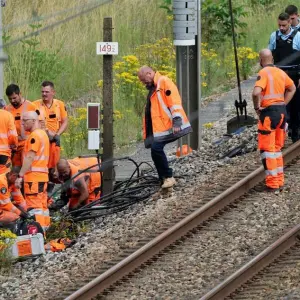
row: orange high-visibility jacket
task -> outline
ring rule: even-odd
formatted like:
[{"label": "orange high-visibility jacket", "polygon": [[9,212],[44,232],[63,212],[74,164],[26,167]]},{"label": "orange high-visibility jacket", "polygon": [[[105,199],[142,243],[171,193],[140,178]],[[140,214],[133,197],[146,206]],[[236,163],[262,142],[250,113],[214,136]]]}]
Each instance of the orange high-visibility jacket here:
[{"label": "orange high-visibility jacket", "polygon": [[[98,166],[97,166],[93,168],[88,171],[94,171],[95,172],[90,173],[87,171],[81,174],[73,180],[73,181],[70,186],[71,190],[71,195],[78,195],[78,190],[76,189],[76,185],[75,185],[77,180],[83,177],[87,183],[88,189],[89,194],[93,193],[96,188],[100,188],[101,186],[101,176],[100,172],[97,172],[98,168]],[[71,170],[71,177],[75,176],[75,174],[77,174],[81,171],[86,169],[87,167],[92,166],[98,163],[97,159],[96,157],[84,158],[78,158],[78,157],[67,161],[68,162]]]},{"label": "orange high-visibility jacket", "polygon": [[[174,140],[183,136],[191,132],[192,130],[191,126],[182,106],[181,98],[178,90],[176,86],[172,81],[172,80],[165,76],[162,76],[159,72],[155,72],[154,83],[156,88],[152,95],[150,99],[151,103],[151,112],[152,128],[154,140],[157,142]],[[143,123],[143,136],[146,140],[146,128],[145,117]],[[181,129],[178,133],[174,134],[172,129],[174,125],[181,128]]]},{"label": "orange high-visibility jacket", "polygon": [[22,124],[22,120],[21,120],[24,113],[37,110],[34,104],[27,100],[25,100],[20,107],[16,108],[14,106],[10,105],[6,106],[5,109],[11,113],[13,115],[16,128],[18,136],[18,147],[23,147],[25,143],[25,141],[29,135],[29,132],[26,132]]},{"label": "orange high-visibility jacket", "polygon": [[44,129],[48,129],[51,134],[56,134],[59,129],[61,125],[61,121],[67,117],[67,111],[63,101],[57,99],[53,99],[53,103],[49,109],[44,103],[42,99],[40,99],[33,102],[36,107],[39,110],[40,114],[40,118],[38,119],[45,121],[45,126],[47,127]]},{"label": "orange high-visibility jacket", "polygon": [[257,79],[255,86],[262,88],[261,99],[260,107],[267,107],[275,103],[280,103],[284,104],[284,98],[285,90],[290,87],[294,84],[292,80],[285,72],[278,68],[274,66],[267,66],[259,71]]},{"label": "orange high-visibility jacket", "polygon": [[11,148],[16,148],[18,144],[18,137],[14,121],[13,115],[7,111],[6,111],[2,109],[0,111],[0,155],[11,156]]},{"label": "orange high-visibility jacket", "polygon": [[29,136],[27,140],[25,141],[25,145],[23,154],[25,159],[28,152],[31,151],[35,152],[35,156],[31,166],[29,170],[24,175],[24,182],[49,182],[48,173],[49,147],[50,148],[49,139],[45,131],[41,129],[35,129]]},{"label": "orange high-visibility jacket", "polygon": [[18,189],[13,185],[9,187],[8,184],[6,174],[0,174],[0,210],[11,212],[16,213],[14,214],[20,215],[21,211],[11,202],[11,196],[14,201],[17,204],[21,206],[26,210],[26,207],[24,199],[19,189]]}]

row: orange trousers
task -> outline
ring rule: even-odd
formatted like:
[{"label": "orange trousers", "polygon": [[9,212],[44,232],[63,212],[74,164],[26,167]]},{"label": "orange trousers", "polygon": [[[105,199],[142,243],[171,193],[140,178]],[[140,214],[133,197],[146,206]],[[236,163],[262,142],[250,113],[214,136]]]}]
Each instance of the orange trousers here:
[{"label": "orange trousers", "polygon": [[284,145],[286,134],[286,109],[284,105],[272,105],[262,110],[259,118],[258,129],[258,149],[260,150],[262,162],[265,170],[266,178],[266,186],[273,189],[278,189],[284,185],[283,160],[282,154],[281,150]]},{"label": "orange trousers", "polygon": [[24,182],[24,196],[28,210],[29,215],[34,216],[36,221],[40,224],[44,231],[44,232],[49,228],[50,224],[50,217],[47,202],[47,182]]}]

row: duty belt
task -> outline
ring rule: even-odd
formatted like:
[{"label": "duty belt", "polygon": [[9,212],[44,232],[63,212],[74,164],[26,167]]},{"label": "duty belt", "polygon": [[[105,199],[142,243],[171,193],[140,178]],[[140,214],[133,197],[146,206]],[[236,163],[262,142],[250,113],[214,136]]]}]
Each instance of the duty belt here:
[{"label": "duty belt", "polygon": [[276,67],[280,68],[282,70],[288,74],[288,75],[292,77],[296,77],[300,78],[300,65],[296,65],[284,66],[276,65]]}]

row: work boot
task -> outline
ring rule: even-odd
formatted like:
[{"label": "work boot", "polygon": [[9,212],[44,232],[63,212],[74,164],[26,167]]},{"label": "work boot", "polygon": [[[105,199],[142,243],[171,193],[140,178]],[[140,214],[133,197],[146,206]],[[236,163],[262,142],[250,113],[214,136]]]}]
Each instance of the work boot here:
[{"label": "work boot", "polygon": [[280,189],[278,188],[274,188],[266,187],[265,191],[269,193],[274,193],[275,195],[279,195],[280,193]]},{"label": "work boot", "polygon": [[165,178],[161,187],[164,189],[165,188],[169,188],[173,187],[173,186],[176,182],[174,178],[172,177],[168,178]]}]

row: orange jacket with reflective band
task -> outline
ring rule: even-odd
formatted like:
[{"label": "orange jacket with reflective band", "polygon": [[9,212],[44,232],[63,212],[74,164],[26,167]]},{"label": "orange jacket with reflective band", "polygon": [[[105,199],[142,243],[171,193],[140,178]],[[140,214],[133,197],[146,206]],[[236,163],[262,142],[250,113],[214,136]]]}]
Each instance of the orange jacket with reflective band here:
[{"label": "orange jacket with reflective band", "polygon": [[11,148],[16,148],[18,144],[18,137],[14,121],[13,115],[9,112],[2,109],[0,111],[0,155],[11,156]]},{"label": "orange jacket with reflective band", "polygon": [[285,90],[290,87],[294,84],[292,80],[285,72],[278,68],[274,66],[267,66],[259,71],[257,79],[255,86],[262,88],[261,100],[260,107],[267,107],[275,103],[284,102],[284,98]]},{"label": "orange jacket with reflective band", "polygon": [[[72,191],[72,195],[74,194],[78,194],[78,192],[75,185],[76,181],[81,178],[84,177],[86,182],[87,182],[88,190],[89,194],[93,192],[96,188],[100,188],[101,186],[101,175],[98,171],[97,173],[98,167],[98,166],[95,167],[89,170],[90,171],[95,171],[91,173],[87,172],[80,174],[79,176],[75,178],[70,187]],[[72,177],[79,172],[85,169],[98,163],[97,159],[96,157],[93,157],[89,158],[75,158],[71,160],[68,160],[71,171],[71,177]]]},{"label": "orange jacket with reflective band", "polygon": [[39,110],[40,114],[40,120],[44,120],[45,122],[46,129],[48,129],[52,134],[56,133],[59,129],[61,125],[61,121],[67,117],[67,112],[64,104],[61,100],[55,99],[53,99],[53,103],[49,109],[44,103],[42,99],[40,99],[33,102],[37,109]]},{"label": "orange jacket with reflective band", "polygon": [[49,178],[48,177],[48,170],[49,150],[50,146],[49,143],[49,139],[45,131],[41,129],[35,129],[29,136],[25,143],[23,155],[24,155],[24,159],[29,151],[35,152],[34,160],[31,166],[29,171],[24,174],[24,182],[48,182]]},{"label": "orange jacket with reflective band", "polygon": [[30,133],[25,131],[21,121],[22,115],[26,112],[32,111],[36,111],[37,110],[34,104],[27,100],[25,100],[20,107],[16,108],[11,105],[6,106],[5,109],[11,113],[14,117],[16,129],[17,130],[18,138],[19,144],[18,142],[18,147],[23,146],[24,146],[26,140]]},{"label": "orange jacket with reflective band", "polygon": [[[163,141],[173,140],[183,136],[191,132],[192,130],[191,126],[182,106],[181,99],[179,92],[176,86],[171,79],[156,72],[154,79],[154,84],[156,88],[150,99],[151,103],[151,110],[152,128],[154,140],[158,142]],[[173,124],[182,129],[178,132],[180,133],[173,134]],[[143,136],[146,140],[146,130],[145,117],[143,123]]]},{"label": "orange jacket with reflective band", "polygon": [[8,187],[8,183],[7,181],[6,174],[0,174],[0,211],[2,210],[12,212],[18,215],[20,215],[21,211],[11,202],[11,195],[16,204],[18,204],[24,206],[24,199],[19,189],[17,189],[14,185],[10,187]]}]

